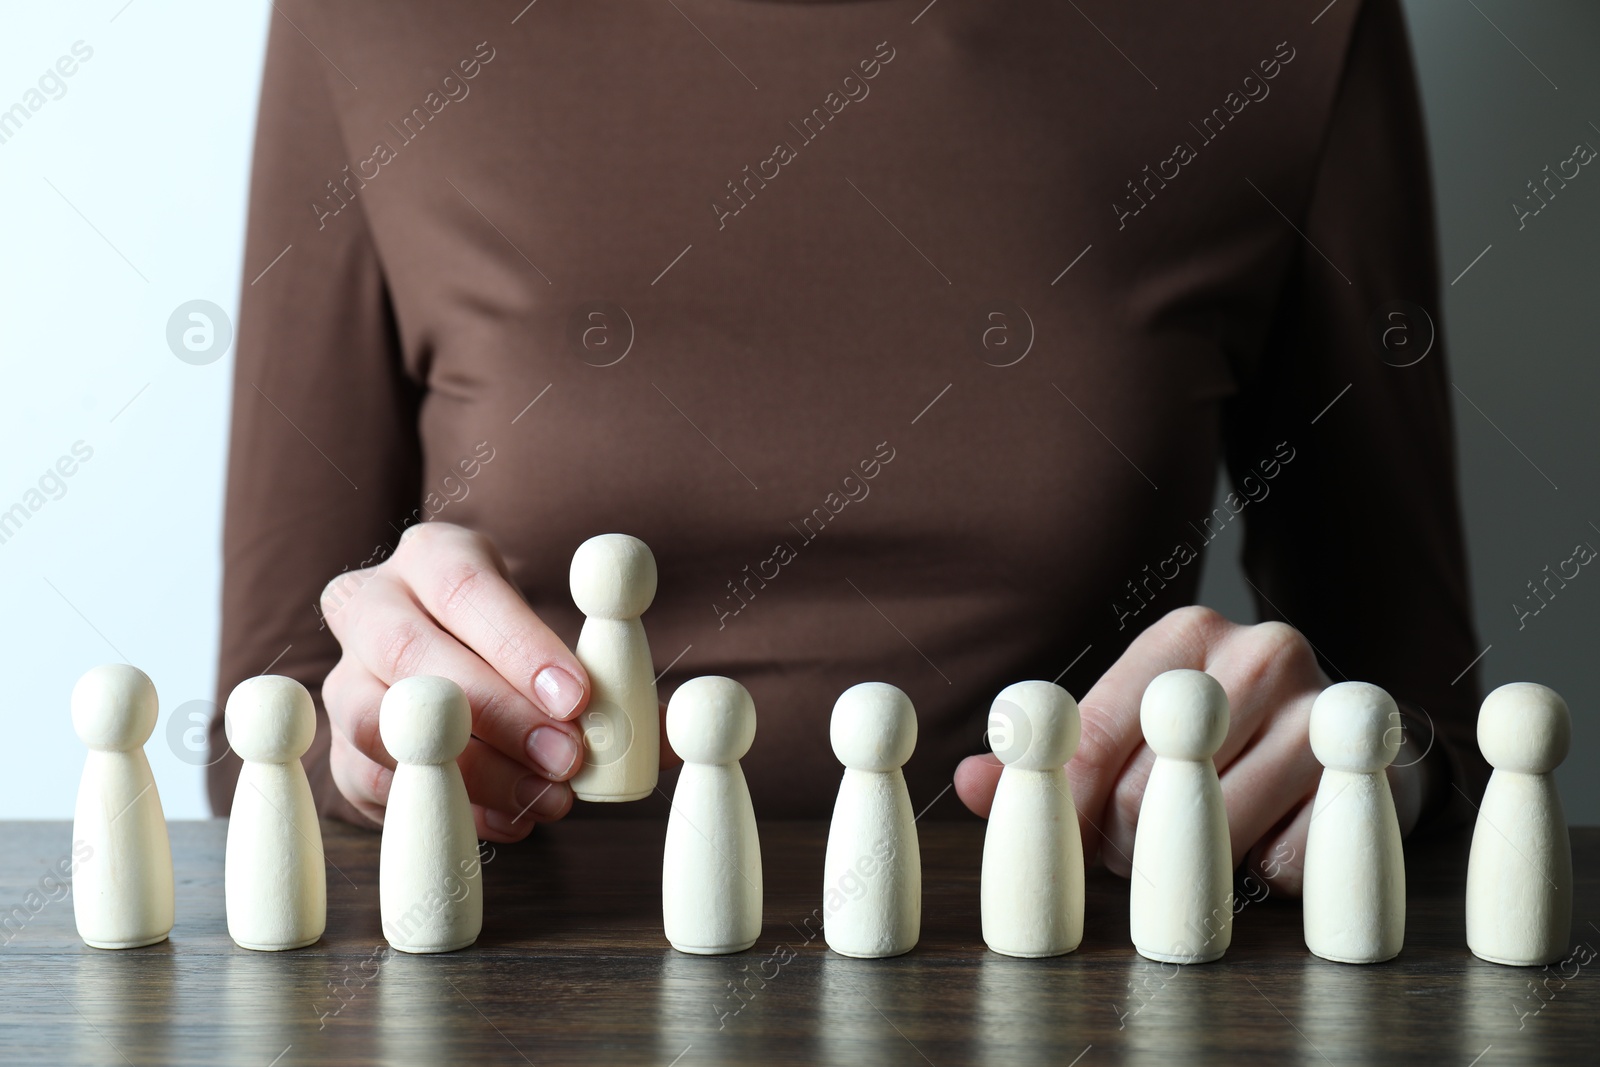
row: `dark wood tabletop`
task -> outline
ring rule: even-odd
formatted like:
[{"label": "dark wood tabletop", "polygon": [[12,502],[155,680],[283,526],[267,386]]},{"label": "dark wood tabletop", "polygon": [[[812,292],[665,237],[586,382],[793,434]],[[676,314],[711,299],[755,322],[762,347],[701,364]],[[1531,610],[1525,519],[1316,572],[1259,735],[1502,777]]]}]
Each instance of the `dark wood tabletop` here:
[{"label": "dark wood tabletop", "polygon": [[987,952],[980,937],[978,882],[983,826],[975,822],[921,823],[925,902],[921,943],[907,956],[870,962],[828,952],[819,931],[824,823],[764,823],[765,924],[756,948],[732,957],[678,955],[663,939],[659,896],[662,822],[568,820],[517,846],[484,846],[485,926],[474,948],[423,958],[389,951],[380,932],[377,889],[378,835],[326,822],[329,910],[326,936],[307,950],[266,954],[237,948],[227,936],[223,907],[224,822],[172,823],[178,921],[169,942],[143,949],[100,952],[77,940],[71,902],[46,876],[71,849],[69,823],[0,823],[0,908],[10,909],[0,941],[0,1062],[7,1064],[541,1064],[933,1064],[1282,1063],[1305,1064],[1579,1064],[1600,1059],[1600,828],[1573,831],[1576,894],[1572,957],[1564,965],[1524,970],[1472,958],[1464,943],[1464,837],[1414,844],[1409,850],[1406,949],[1389,964],[1350,967],[1313,958],[1303,946],[1298,902],[1253,892],[1241,897],[1232,948],[1218,963],[1183,968],[1143,960],[1128,943],[1128,884],[1100,869],[1089,873],[1085,941],[1076,953],[1048,960],[1018,960]]}]

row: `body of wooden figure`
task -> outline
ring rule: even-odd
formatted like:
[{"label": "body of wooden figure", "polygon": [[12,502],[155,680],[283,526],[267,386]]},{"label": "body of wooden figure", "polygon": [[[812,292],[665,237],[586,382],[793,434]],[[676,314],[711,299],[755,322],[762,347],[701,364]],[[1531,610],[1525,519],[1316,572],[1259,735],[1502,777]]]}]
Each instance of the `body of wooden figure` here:
[{"label": "body of wooden figure", "polygon": [[1303,876],[1303,929],[1307,947],[1316,955],[1337,962],[1360,964],[1386,961],[1400,953],[1404,939],[1406,904],[1405,864],[1399,822],[1385,771],[1400,747],[1401,723],[1398,707],[1383,689],[1363,682],[1345,682],[1328,687],[1315,699],[1310,718],[1310,744],[1324,768],[1308,828]]},{"label": "body of wooden figure", "polygon": [[318,941],[326,925],[326,868],[315,801],[300,759],[314,739],[316,713],[310,694],[299,682],[283,676],[258,676],[241,683],[230,693],[225,712],[225,729],[230,746],[243,760],[228,823],[225,865],[225,901],[229,936],[242,947],[262,951],[296,949]]},{"label": "body of wooden figure", "polygon": [[1231,941],[1233,912],[1231,845],[1221,786],[1212,758],[1226,737],[1229,720],[1228,697],[1213,677],[1197,670],[1172,670],[1156,677],[1143,694],[1140,718],[1143,735],[1156,756],[1144,791],[1137,825],[1130,877],[1130,934],[1137,951],[1148,958],[1172,963],[1203,963],[1222,957]]},{"label": "body of wooden figure", "polygon": [[664,928],[668,940],[677,951],[701,955],[740,952],[753,946],[762,926],[763,875],[757,826],[749,791],[739,761],[752,745],[756,728],[755,708],[746,689],[733,679],[709,676],[692,679],[678,688],[667,707],[667,732],[672,748],[684,761],[672,800],[663,859],[662,895]]},{"label": "body of wooden figure", "polygon": [[890,957],[909,951],[920,937],[921,901],[921,864],[915,818],[901,768],[914,751],[917,733],[916,715],[908,696],[890,684],[873,682],[853,686],[840,696],[833,710],[830,731],[834,752],[846,768],[833,812],[824,860],[824,934],[829,947],[842,955],[864,958]]},{"label": "body of wooden figure", "polygon": [[483,900],[475,825],[464,781],[456,761],[470,739],[471,715],[467,699],[457,684],[440,677],[416,676],[396,682],[382,699],[379,727],[384,747],[397,762],[385,813],[380,854],[379,891],[383,932],[393,949],[413,953],[448,952],[471,945],[482,930]]},{"label": "body of wooden figure", "polygon": [[988,733],[990,747],[1005,766],[998,782],[985,833],[981,880],[982,931],[985,942],[995,952],[1018,957],[1049,957],[1073,951],[1082,941],[1084,903],[1084,861],[1076,812],[1063,766],[1077,749],[1081,724],[1077,704],[1067,691],[1049,682],[1031,681],[1010,685],[998,695],[991,708]]},{"label": "body of wooden figure", "polygon": [[1480,807],[1469,856],[1466,891],[1467,943],[1474,955],[1491,962],[1514,966],[1544,965],[1560,961],[1568,950],[1573,906],[1573,879],[1570,840],[1553,772],[1570,750],[1570,713],[1562,697],[1546,687],[1532,683],[1510,683],[1491,692],[1481,707],[1476,734],[1481,752],[1494,769]]},{"label": "body of wooden figure", "polygon": [[657,569],[652,553],[642,541],[624,534],[605,534],[586,540],[573,556],[570,575],[572,597],[587,617],[574,650],[589,676],[591,691],[588,706],[580,718],[584,741],[583,764],[570,783],[576,798],[592,802],[624,802],[644,799],[656,789],[660,759],[660,710],[649,646],[639,616],[651,605],[657,588]]},{"label": "body of wooden figure", "polygon": [[158,720],[158,701],[154,686],[144,673],[127,664],[110,664],[91,669],[74,685],[70,712],[77,737],[89,748],[77,796],[73,827],[73,855],[82,859],[73,876],[72,894],[78,934],[88,946],[105,949],[136,948],[166,940],[174,923],[175,903],[172,853],[159,795],[143,748]]}]

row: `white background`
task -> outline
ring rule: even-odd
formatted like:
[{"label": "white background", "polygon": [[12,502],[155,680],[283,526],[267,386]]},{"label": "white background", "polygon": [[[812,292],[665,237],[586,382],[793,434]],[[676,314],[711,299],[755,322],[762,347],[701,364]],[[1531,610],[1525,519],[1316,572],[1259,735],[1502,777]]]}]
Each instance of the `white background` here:
[{"label": "white background", "polygon": [[165,341],[167,317],[182,302],[207,298],[233,314],[237,305],[254,112],[270,7],[261,3],[185,3],[109,0],[103,3],[6,5],[0,26],[0,109],[11,107],[79,39],[93,49],[59,99],[51,99],[0,147],[0,355],[4,372],[0,409],[0,511],[10,507],[79,439],[94,455],[0,550],[1,657],[7,685],[0,818],[70,818],[84,751],[71,729],[67,699],[76,677],[95,664],[126,659],[153,677],[164,716],[147,748],[169,818],[207,817],[201,770],[175,756],[165,741],[168,714],[186,701],[213,697],[218,618],[220,519],[232,356],[200,367],[177,360]]},{"label": "white background", "polygon": [[[147,748],[169,818],[208,816],[197,756],[183,761],[166,740],[173,711],[213,693],[218,617],[220,518],[231,356],[202,367],[179,362],[165,344],[167,319],[179,304],[204,298],[235,314],[255,102],[270,5],[107,0],[96,3],[5,5],[0,21],[0,109],[9,108],[79,39],[95,53],[0,151],[0,510],[14,504],[79,439],[94,455],[0,552],[0,665],[5,681],[0,818],[70,818],[82,755],[66,710],[72,682],[93,664],[126,659],[152,675],[161,697],[163,719]],[[1439,199],[1445,310],[1477,605],[1488,685],[1529,677],[1562,690],[1574,710],[1574,751],[1560,777],[1573,822],[1600,823],[1600,782],[1583,770],[1600,759],[1595,654],[1600,632],[1600,575],[1584,575],[1520,632],[1510,605],[1545,565],[1567,558],[1578,538],[1600,545],[1600,450],[1594,408],[1600,389],[1593,303],[1600,284],[1600,172],[1587,172],[1520,233],[1508,203],[1543,166],[1567,157],[1575,140],[1600,140],[1600,20],[1594,4],[1414,1],[1407,5],[1421,71]],[[1202,599],[1241,619],[1250,612],[1235,570],[1236,530],[1214,547]],[[1493,246],[1458,283],[1447,285],[1487,246]]]}]

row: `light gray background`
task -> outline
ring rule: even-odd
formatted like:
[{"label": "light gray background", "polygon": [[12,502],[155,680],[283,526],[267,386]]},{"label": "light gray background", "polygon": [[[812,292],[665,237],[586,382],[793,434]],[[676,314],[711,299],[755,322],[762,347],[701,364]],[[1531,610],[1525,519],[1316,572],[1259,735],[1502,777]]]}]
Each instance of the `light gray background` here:
[{"label": "light gray background", "polygon": [[[0,152],[0,371],[0,510],[10,506],[79,439],[95,454],[0,552],[0,665],[6,681],[4,774],[0,774],[0,818],[70,818],[82,754],[67,717],[67,695],[79,674],[97,663],[124,658],[148,671],[161,691],[163,721],[148,748],[169,818],[206,817],[201,771],[190,748],[167,743],[170,716],[212,694],[217,636],[218,546],[231,356],[197,367],[176,360],[164,343],[168,317],[180,303],[206,298],[234,315],[239,287],[267,264],[240,265],[255,95],[271,5],[111,1],[0,7],[0,109],[8,108],[78,39],[95,54]],[[1443,329],[1450,352],[1468,532],[1485,683],[1538,679],[1563,692],[1574,712],[1574,750],[1559,778],[1573,823],[1600,823],[1597,641],[1600,637],[1600,570],[1587,569],[1520,631],[1512,606],[1547,563],[1554,567],[1582,540],[1600,547],[1595,408],[1600,389],[1593,306],[1600,292],[1600,167],[1589,167],[1520,233],[1508,202],[1582,140],[1600,148],[1600,9],[1579,0],[1522,5],[1493,0],[1415,0],[1407,4],[1423,86],[1438,197],[1445,290]],[[1252,614],[1237,571],[1238,531],[1231,525],[1209,560],[1201,599],[1242,620]]]}]

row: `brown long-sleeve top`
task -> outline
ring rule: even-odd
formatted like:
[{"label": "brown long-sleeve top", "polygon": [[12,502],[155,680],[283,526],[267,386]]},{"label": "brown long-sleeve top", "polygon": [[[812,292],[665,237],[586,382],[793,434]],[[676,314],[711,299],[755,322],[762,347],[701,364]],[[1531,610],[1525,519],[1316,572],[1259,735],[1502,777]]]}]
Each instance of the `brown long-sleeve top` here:
[{"label": "brown long-sleeve top", "polygon": [[[725,673],[749,687],[761,724],[744,768],[762,817],[824,816],[837,788],[826,723],[836,696],[854,682],[884,679],[912,696],[922,727],[906,778],[919,809],[940,794],[961,757],[980,750],[989,701],[1009,681],[1055,677],[1080,697],[1138,631],[1195,596],[1206,543],[1238,522],[1261,616],[1286,620],[1310,637],[1331,677],[1377,682],[1437,722],[1468,789],[1475,773],[1473,643],[1458,507],[1423,130],[1404,25],[1395,0],[1305,8],[1255,0],[1214,5],[895,0],[856,2],[547,0],[531,7],[283,0],[273,14],[254,159],[229,458],[219,695],[272,664],[317,692],[339,649],[317,613],[320,590],[336,574],[381,560],[409,523],[436,517],[493,537],[531,606],[570,642],[582,624],[566,585],[572,551],[591,534],[623,530],[648,542],[659,561],[659,595],[644,619],[666,695],[688,676]],[[323,806],[336,809],[325,713],[307,763]],[[211,768],[212,807],[227,812],[238,764],[230,754]],[[1236,495],[1212,511],[1218,459],[1225,459]]]}]

